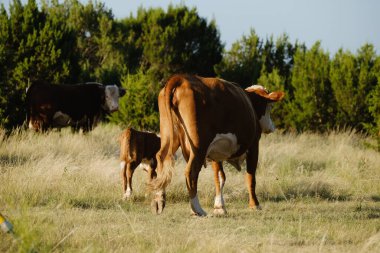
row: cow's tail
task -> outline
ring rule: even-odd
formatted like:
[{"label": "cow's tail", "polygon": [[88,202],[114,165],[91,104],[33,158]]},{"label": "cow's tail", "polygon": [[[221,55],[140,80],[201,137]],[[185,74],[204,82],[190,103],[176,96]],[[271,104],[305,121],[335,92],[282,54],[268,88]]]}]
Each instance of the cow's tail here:
[{"label": "cow's tail", "polygon": [[[163,190],[170,184],[174,170],[174,152],[177,150],[173,150],[174,140],[174,128],[172,114],[172,100],[175,90],[182,82],[182,77],[178,76],[174,76],[169,80],[165,86],[164,91],[165,106],[165,111],[159,113],[166,113],[169,124],[170,129],[169,130],[170,135],[169,136],[169,146],[166,153],[166,156],[162,157],[157,157],[159,158],[157,162],[159,163],[158,168],[161,167],[161,171],[157,171],[157,178],[152,181],[152,186],[153,190],[160,191],[158,190]],[[161,136],[161,141],[163,140],[164,136]]]}]

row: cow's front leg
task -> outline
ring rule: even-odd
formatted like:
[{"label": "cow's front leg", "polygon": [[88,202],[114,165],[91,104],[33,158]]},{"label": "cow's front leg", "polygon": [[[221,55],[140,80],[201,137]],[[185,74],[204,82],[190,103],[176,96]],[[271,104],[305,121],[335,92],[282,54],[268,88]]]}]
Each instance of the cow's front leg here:
[{"label": "cow's front leg", "polygon": [[191,155],[186,167],[185,174],[186,179],[186,183],[190,198],[190,202],[191,210],[192,214],[198,216],[207,216],[207,214],[202,208],[199,202],[199,200],[197,194],[197,184],[199,173],[201,169],[203,164],[201,159],[196,159]]},{"label": "cow's front leg", "polygon": [[261,207],[257,198],[255,189],[256,185],[256,170],[258,162],[259,147],[259,143],[257,142],[248,150],[246,160],[247,167],[246,180],[249,196],[249,207],[253,209],[256,209],[261,210]]},{"label": "cow's front leg", "polygon": [[214,209],[213,213],[217,215],[223,215],[227,213],[226,208],[225,210],[225,205],[223,197],[223,189],[225,182],[225,174],[223,170],[222,163],[223,162],[216,162],[212,161],[212,166],[214,173],[215,193]]}]

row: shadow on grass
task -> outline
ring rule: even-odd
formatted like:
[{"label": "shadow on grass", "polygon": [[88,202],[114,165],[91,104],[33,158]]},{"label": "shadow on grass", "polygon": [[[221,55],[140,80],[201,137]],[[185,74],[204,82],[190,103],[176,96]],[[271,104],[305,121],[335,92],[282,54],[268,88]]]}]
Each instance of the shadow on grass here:
[{"label": "shadow on grass", "polygon": [[308,183],[306,182],[298,182],[291,185],[284,189],[282,189],[278,192],[274,193],[261,193],[260,196],[263,200],[275,202],[287,201],[289,200],[307,198],[314,198],[331,201],[348,201],[352,199],[351,195],[346,192],[336,192],[333,186],[327,183],[319,181],[319,182]]},{"label": "shadow on grass", "polygon": [[6,155],[2,154],[4,155],[0,155],[0,172],[4,172],[8,166],[9,167],[20,166],[24,164],[28,161],[28,158],[24,156],[12,155]]},{"label": "shadow on grass", "polygon": [[70,199],[69,202],[70,205],[75,208],[86,209],[97,209],[102,210],[111,209],[115,207],[115,202],[111,200],[107,201],[102,200],[90,199]]}]

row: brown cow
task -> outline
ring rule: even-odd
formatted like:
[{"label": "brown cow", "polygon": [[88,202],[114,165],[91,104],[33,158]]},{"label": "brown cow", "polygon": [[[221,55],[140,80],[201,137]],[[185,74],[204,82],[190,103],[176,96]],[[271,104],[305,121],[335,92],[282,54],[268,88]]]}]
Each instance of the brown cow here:
[{"label": "brown cow", "polygon": [[[256,182],[255,175],[258,159],[260,137],[262,132],[268,133],[274,130],[274,126],[270,118],[271,103],[281,100],[284,96],[284,92],[273,92],[268,94],[261,86],[254,86],[243,90],[236,84],[220,79],[186,75],[176,75],[171,77],[165,86],[160,92],[159,99],[161,148],[157,154],[157,178],[151,182],[151,187],[155,192],[155,197],[151,203],[156,213],[161,213],[165,205],[165,189],[171,180],[173,165],[173,146],[179,138],[181,149],[189,156],[185,171],[186,183],[190,196],[191,210],[196,215],[203,216],[208,214],[201,208],[197,195],[197,185],[199,173],[207,158],[220,163],[213,163],[216,172],[221,168],[221,161],[226,161],[239,167],[242,160],[246,159],[247,169],[246,178],[249,195],[249,207],[254,208],[260,208],[255,191]],[[218,198],[223,206],[223,198]],[[182,138],[180,132],[184,133]]]},{"label": "brown cow", "polygon": [[138,131],[132,128],[128,128],[124,130],[120,136],[120,159],[121,177],[123,181],[123,199],[127,199],[131,196],[132,192],[132,177],[134,172],[137,167],[141,164],[148,173],[148,182],[157,175],[155,171],[157,165],[156,158],[156,154],[160,148],[160,139],[157,135],[153,133],[145,132]]}]

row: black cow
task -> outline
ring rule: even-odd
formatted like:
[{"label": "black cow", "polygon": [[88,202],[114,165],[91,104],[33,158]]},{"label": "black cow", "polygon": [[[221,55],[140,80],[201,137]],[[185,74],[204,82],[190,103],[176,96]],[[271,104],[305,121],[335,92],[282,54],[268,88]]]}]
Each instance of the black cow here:
[{"label": "black cow", "polygon": [[83,132],[91,131],[103,112],[113,112],[118,110],[119,103],[118,102],[119,98],[125,94],[125,90],[120,88],[115,85],[109,85],[105,86],[98,83],[91,82],[82,84],[70,85],[66,84],[62,85],[55,85],[43,83],[34,83],[28,89],[26,94],[27,112],[27,120],[30,129],[38,131],[45,131],[50,128],[71,126],[75,130],[83,129]]}]

